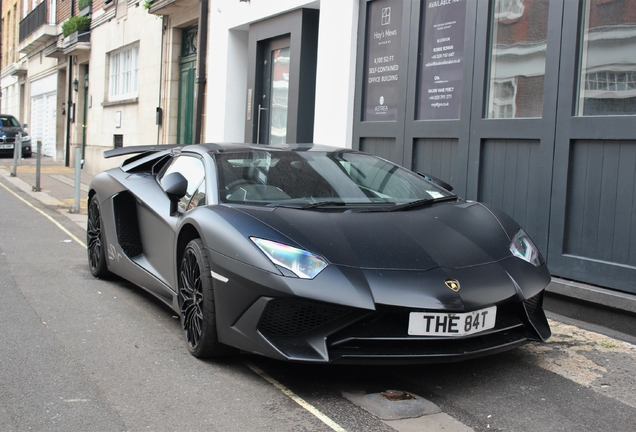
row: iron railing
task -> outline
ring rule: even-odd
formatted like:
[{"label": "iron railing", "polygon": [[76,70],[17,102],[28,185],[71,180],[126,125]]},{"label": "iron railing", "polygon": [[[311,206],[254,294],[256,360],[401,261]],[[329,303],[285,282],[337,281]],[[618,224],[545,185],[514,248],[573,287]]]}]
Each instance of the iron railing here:
[{"label": "iron railing", "polygon": [[27,37],[33,33],[41,27],[46,24],[47,15],[47,11],[46,7],[47,3],[46,0],[39,5],[20,22],[19,37],[19,42],[24,41]]}]

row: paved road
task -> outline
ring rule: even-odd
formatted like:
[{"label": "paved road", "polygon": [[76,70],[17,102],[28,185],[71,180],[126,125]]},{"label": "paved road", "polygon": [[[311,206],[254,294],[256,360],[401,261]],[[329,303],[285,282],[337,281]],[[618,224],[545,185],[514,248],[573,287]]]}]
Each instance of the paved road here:
[{"label": "paved road", "polygon": [[417,423],[383,421],[343,396],[374,394],[388,390],[400,390],[419,395],[438,405],[450,422],[447,430],[561,431],[632,431],[636,422],[636,346],[553,320],[554,336],[548,344],[534,344],[500,355],[468,362],[431,366],[386,367],[314,366],[281,363],[244,354],[225,361],[204,362],[191,357],[183,345],[177,316],[168,308],[129,283],[93,279],[87,269],[83,229],[55,209],[31,198],[0,177],[0,226],[0,431],[46,430],[75,431],[146,430],[269,431],[391,431],[440,430]]}]

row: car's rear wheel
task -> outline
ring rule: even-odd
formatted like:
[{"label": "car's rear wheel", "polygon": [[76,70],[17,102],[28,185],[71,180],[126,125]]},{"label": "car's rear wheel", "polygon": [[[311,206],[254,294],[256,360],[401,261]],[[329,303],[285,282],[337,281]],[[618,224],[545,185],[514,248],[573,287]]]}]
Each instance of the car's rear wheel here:
[{"label": "car's rear wheel", "polygon": [[97,196],[95,195],[89,200],[87,223],[87,247],[88,259],[90,270],[93,276],[100,278],[108,278],[111,274],[107,266],[104,237],[102,230],[102,224],[100,208]]},{"label": "car's rear wheel", "polygon": [[213,284],[208,256],[201,240],[196,239],[189,242],[184,252],[180,266],[178,290],[178,298],[182,327],[185,335],[188,348],[191,354],[198,358],[223,357],[231,354],[235,351],[230,347],[219,342],[217,332]]}]

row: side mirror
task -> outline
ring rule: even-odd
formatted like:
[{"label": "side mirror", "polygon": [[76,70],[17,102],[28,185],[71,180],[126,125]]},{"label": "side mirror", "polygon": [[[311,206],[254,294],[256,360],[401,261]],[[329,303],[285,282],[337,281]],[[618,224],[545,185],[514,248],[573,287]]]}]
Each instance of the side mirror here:
[{"label": "side mirror", "polygon": [[25,123],[21,126],[26,129],[27,127],[28,129],[28,125]]},{"label": "side mirror", "polygon": [[432,182],[436,184],[449,191],[453,191],[453,187],[449,184],[438,178],[431,175],[426,174],[418,172],[417,174],[421,176],[427,180]]},{"label": "side mirror", "polygon": [[186,178],[180,172],[174,172],[167,175],[161,179],[161,187],[167,195],[171,203],[170,208],[170,214],[172,215],[176,214],[178,201],[185,196],[187,192],[188,183]]}]

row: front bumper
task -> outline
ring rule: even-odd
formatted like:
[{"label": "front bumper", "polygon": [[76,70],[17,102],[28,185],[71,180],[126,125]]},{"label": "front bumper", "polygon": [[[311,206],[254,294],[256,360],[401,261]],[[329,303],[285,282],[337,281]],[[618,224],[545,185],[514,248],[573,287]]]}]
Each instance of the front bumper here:
[{"label": "front bumper", "polygon": [[[550,337],[550,329],[543,310],[543,289],[551,280],[547,269],[519,266],[520,260],[486,265],[481,269],[452,270],[466,285],[465,292],[457,294],[444,287],[433,286],[430,281],[442,278],[451,270],[437,269],[426,272],[401,271],[395,272],[368,271],[330,266],[314,280],[303,280],[276,275],[256,269],[212,252],[215,272],[227,278],[228,282],[215,282],[215,300],[217,307],[217,322],[220,341],[246,351],[282,360],[325,363],[420,363],[462,360],[508,350],[532,340],[541,341]],[[422,311],[455,313],[472,311],[493,305],[497,305],[497,317],[494,329],[466,336],[450,337],[408,336],[408,321],[410,312]]]},{"label": "front bumper", "polygon": [[[6,138],[5,141],[0,141],[0,155],[5,156],[13,156],[14,152],[14,147],[15,143],[13,138]],[[30,140],[22,143],[22,151],[21,156],[32,156],[32,151],[31,142]]]},{"label": "front bumper", "polygon": [[[411,336],[407,334],[409,313],[416,310],[405,308],[380,306],[373,312],[362,311],[290,298],[269,299],[263,309],[257,328],[258,332],[288,360],[342,363],[433,363],[469,359],[508,350],[533,340],[540,341],[550,334],[542,307],[543,297],[542,292],[533,298],[521,303],[513,299],[499,303],[496,324],[493,329],[463,337],[433,337]],[[541,323],[544,328],[537,330],[532,321]]]}]

